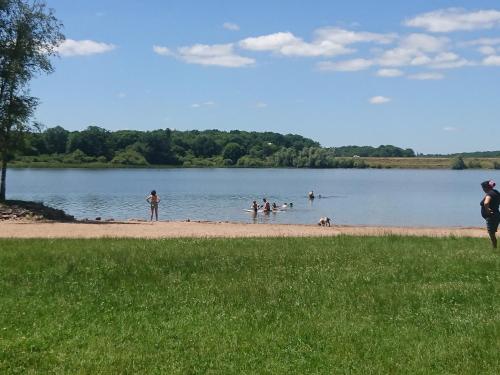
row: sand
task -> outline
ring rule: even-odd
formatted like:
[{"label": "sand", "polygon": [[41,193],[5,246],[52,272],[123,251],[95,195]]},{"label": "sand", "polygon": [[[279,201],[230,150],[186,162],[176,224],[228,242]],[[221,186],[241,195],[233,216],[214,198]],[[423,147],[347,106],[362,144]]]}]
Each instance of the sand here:
[{"label": "sand", "polygon": [[370,226],[343,226],[320,227],[316,225],[255,224],[236,223],[196,222],[121,222],[86,223],[37,222],[6,221],[0,223],[0,238],[184,238],[230,238],[253,237],[313,237],[345,235],[368,236],[394,235],[444,237],[448,236],[465,237],[488,237],[485,228],[465,227],[435,228],[425,227],[392,227]]}]

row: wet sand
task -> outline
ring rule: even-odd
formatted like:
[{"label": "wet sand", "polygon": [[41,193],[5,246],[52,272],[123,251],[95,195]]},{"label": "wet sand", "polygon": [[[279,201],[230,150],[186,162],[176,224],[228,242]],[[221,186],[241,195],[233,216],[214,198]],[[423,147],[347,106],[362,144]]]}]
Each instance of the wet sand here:
[{"label": "wet sand", "polygon": [[81,222],[70,223],[52,222],[29,222],[8,221],[0,223],[0,238],[231,238],[254,237],[315,237],[345,235],[362,236],[373,236],[394,235],[444,237],[450,236],[463,237],[488,237],[485,228],[465,227],[436,228],[424,227],[393,227],[371,226],[343,226],[320,227],[316,225],[257,224],[205,222],[105,222],[99,223],[91,222],[87,223]]}]

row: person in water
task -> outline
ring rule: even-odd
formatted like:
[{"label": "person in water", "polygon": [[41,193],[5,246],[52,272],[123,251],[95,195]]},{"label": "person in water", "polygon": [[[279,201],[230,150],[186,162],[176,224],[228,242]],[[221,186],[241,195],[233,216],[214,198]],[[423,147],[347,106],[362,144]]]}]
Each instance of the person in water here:
[{"label": "person in water", "polygon": [[155,214],[156,220],[157,222],[158,220],[158,206],[160,201],[160,197],[157,194],[155,190],[153,190],[146,200],[150,205],[151,211],[151,217],[150,219],[152,222],[153,218],[153,214]]},{"label": "person in water", "polygon": [[251,207],[254,213],[257,213],[258,209],[258,205],[256,201],[254,200]]},{"label": "person in water", "polygon": [[278,210],[279,209],[276,203],[277,202],[273,202],[272,206],[272,210]]},{"label": "person in water", "polygon": [[500,214],[499,210],[500,198],[500,192],[493,188],[496,186],[494,181],[489,180],[481,183],[481,186],[485,194],[483,199],[480,204],[481,206],[481,215],[486,221],[487,230],[492,244],[492,248],[497,248],[497,241],[496,234],[500,221]]},{"label": "person in water", "polygon": [[315,198],[313,190],[312,192],[311,190],[308,194],[308,198],[310,199],[314,199]]},{"label": "person in water", "polygon": [[270,204],[265,197],[264,199],[263,197],[263,203],[262,208],[263,206],[263,210],[266,214],[266,212],[270,212],[271,210]]}]

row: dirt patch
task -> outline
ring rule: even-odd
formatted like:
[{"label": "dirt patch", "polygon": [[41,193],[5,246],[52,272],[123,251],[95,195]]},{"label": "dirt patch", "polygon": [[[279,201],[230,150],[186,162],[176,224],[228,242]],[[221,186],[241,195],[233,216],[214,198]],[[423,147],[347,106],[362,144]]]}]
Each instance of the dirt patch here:
[{"label": "dirt patch", "polygon": [[0,221],[47,221],[70,222],[76,221],[74,217],[65,213],[63,210],[55,209],[38,202],[9,200],[3,203],[0,203]]}]

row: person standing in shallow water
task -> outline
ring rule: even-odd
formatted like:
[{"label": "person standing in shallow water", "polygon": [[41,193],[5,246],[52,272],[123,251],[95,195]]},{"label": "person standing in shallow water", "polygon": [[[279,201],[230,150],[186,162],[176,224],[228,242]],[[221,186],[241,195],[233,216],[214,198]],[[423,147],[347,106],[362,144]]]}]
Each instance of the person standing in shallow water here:
[{"label": "person standing in shallow water", "polygon": [[486,220],[487,229],[493,248],[497,248],[497,241],[496,234],[500,220],[499,203],[500,205],[500,192],[493,188],[496,186],[495,182],[490,180],[491,181],[485,181],[481,183],[485,196],[481,202],[481,213],[482,217]]},{"label": "person standing in shallow water", "polygon": [[157,194],[155,190],[153,190],[146,200],[150,204],[151,212],[151,216],[150,220],[152,221],[153,220],[153,216],[155,213],[156,221],[158,221],[158,206],[160,201],[160,197]]}]

